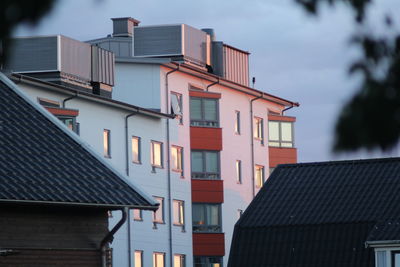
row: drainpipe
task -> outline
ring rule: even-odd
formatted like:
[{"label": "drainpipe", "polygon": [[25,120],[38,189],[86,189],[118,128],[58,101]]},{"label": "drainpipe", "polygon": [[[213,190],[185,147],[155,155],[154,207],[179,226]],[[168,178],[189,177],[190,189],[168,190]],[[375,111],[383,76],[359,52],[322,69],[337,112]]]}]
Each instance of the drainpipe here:
[{"label": "drainpipe", "polygon": [[254,163],[255,159],[254,152],[254,138],[253,134],[254,130],[253,115],[253,102],[258,100],[264,96],[264,95],[262,92],[261,95],[255,98],[251,99],[250,104],[250,113],[251,131],[250,137],[251,141],[251,158],[252,176],[252,191],[253,199],[255,196],[255,180],[254,182],[255,176],[254,178],[255,174],[254,169],[255,168]]},{"label": "drainpipe", "polygon": [[[136,115],[138,113],[138,109],[137,111],[129,114],[125,116],[125,152],[126,170],[126,174],[129,178],[129,152],[128,127],[128,121],[129,117]],[[128,260],[129,266],[132,266],[131,244],[131,214],[132,213],[128,212],[127,217],[127,222],[128,220],[127,227],[127,231],[128,239],[127,237],[128,243]]]},{"label": "drainpipe", "polygon": [[206,87],[206,91],[209,91],[209,88],[219,83],[219,77],[218,77],[216,82],[214,82],[210,84]]},{"label": "drainpipe", "polygon": [[115,234],[125,222],[127,217],[127,214],[129,210],[128,208],[121,209],[121,211],[122,214],[121,219],[113,228],[103,239],[100,244],[101,256],[102,267],[106,267],[106,246],[108,242],[112,242]]},{"label": "drainpipe", "polygon": [[[169,231],[169,246],[170,254],[169,252],[170,266],[172,267],[173,265],[173,257],[172,252],[173,254],[172,245],[172,216],[171,193],[171,189],[170,156],[170,130],[169,119],[166,119],[166,132],[167,136],[166,145],[167,160],[167,164],[166,168],[167,168],[168,191],[168,201]],[[179,63],[177,67],[177,68],[166,73],[165,78],[165,101],[166,109],[165,113],[168,114],[170,113],[170,109],[168,100],[169,92],[168,76],[174,72],[178,71],[180,66]]]},{"label": "drainpipe", "polygon": [[284,112],[288,110],[289,110],[294,107],[293,103],[291,106],[282,110],[282,114],[280,115],[284,115]]},{"label": "drainpipe", "polygon": [[65,108],[65,103],[68,101],[78,97],[78,93],[76,91],[75,95],[67,98],[62,101],[62,108]]}]

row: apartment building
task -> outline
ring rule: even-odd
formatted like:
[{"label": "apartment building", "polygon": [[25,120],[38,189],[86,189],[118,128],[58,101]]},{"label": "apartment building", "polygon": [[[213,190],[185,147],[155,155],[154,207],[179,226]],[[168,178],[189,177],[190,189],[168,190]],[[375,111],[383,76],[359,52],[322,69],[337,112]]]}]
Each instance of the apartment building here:
[{"label": "apartment building", "polygon": [[[139,26],[140,22],[132,18],[114,18],[113,23],[113,35],[87,42],[93,45],[114,52],[116,64],[114,99],[175,115],[176,119],[164,121],[169,143],[166,153],[167,168],[172,170],[169,179],[180,180],[186,184],[191,196],[186,214],[190,214],[191,221],[184,230],[191,236],[192,254],[186,254],[186,266],[226,266],[234,225],[276,165],[282,163],[296,163],[297,153],[294,142],[294,117],[284,115],[286,110],[299,104],[249,87],[249,53],[216,40],[212,29],[199,30],[185,24],[146,26]],[[169,256],[170,262],[165,262],[165,266],[182,266],[173,262],[172,255],[176,253],[173,249]],[[176,184],[170,186],[171,193],[179,190]],[[184,175],[180,170],[179,164],[185,168]],[[155,261],[155,266],[164,266],[164,262],[160,265]],[[176,239],[173,233],[170,238]]]}]

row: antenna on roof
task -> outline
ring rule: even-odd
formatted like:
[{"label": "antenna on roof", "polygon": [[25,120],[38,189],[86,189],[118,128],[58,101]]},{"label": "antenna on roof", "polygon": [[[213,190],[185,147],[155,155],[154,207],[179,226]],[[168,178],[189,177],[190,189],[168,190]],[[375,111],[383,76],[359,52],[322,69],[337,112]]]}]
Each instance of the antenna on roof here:
[{"label": "antenna on roof", "polygon": [[255,87],[256,78],[254,77],[252,77],[252,88],[256,88]]}]

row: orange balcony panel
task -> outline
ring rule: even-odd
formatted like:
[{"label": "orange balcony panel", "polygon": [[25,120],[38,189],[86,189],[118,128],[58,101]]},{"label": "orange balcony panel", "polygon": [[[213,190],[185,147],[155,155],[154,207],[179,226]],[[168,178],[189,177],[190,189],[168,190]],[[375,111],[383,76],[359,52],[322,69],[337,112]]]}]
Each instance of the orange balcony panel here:
[{"label": "orange balcony panel", "polygon": [[195,256],[224,256],[225,254],[224,234],[222,233],[193,233],[193,252]]},{"label": "orange balcony panel", "polygon": [[192,192],[192,202],[197,203],[223,203],[224,201],[223,186],[223,181],[221,180],[201,180],[193,179],[191,180]]},{"label": "orange balcony panel", "polygon": [[277,115],[273,114],[269,114],[268,116],[268,120],[271,121],[281,121],[290,122],[294,122],[296,121],[296,117],[288,116]]},{"label": "orange balcony panel", "polygon": [[57,108],[55,107],[45,107],[49,112],[56,116],[68,116],[75,117],[79,115],[79,111],[74,109]]},{"label": "orange balcony panel", "polygon": [[222,149],[222,128],[199,127],[195,127],[191,126],[190,131],[191,149],[206,150],[216,150],[221,151]]},{"label": "orange balcony panel", "polygon": [[219,99],[221,98],[221,94],[220,93],[208,92],[204,91],[190,90],[189,92],[189,96],[193,97],[208,98]]},{"label": "orange balcony panel", "polygon": [[297,149],[295,148],[287,148],[273,147],[269,147],[269,163],[270,167],[275,167],[279,164],[297,163]]}]

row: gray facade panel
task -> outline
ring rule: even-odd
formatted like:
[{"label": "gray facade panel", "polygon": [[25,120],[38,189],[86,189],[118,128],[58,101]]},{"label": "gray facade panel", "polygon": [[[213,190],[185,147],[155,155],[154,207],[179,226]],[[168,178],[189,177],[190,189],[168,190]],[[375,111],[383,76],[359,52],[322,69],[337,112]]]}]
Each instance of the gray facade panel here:
[{"label": "gray facade panel", "polygon": [[88,81],[91,79],[91,48],[90,44],[85,43],[62,36],[61,37],[61,71],[68,74],[73,75]]},{"label": "gray facade panel", "polygon": [[190,59],[202,64],[206,64],[207,60],[206,56],[207,54],[207,33],[187,25],[183,25],[184,33],[184,56],[190,58]]},{"label": "gray facade panel", "polygon": [[92,46],[92,82],[98,82],[113,86],[114,84],[114,54],[111,52],[96,46]]},{"label": "gray facade panel", "polygon": [[11,48],[11,52],[8,63],[6,68],[12,71],[18,72],[33,71],[47,71],[51,70],[54,71],[58,70],[57,65],[57,36],[52,36],[50,37],[24,38],[18,38],[14,39]]},{"label": "gray facade panel", "polygon": [[162,56],[173,55],[183,55],[182,46],[182,25],[174,25],[170,26],[163,26],[141,27],[134,27],[134,56],[149,56],[158,55]]}]

